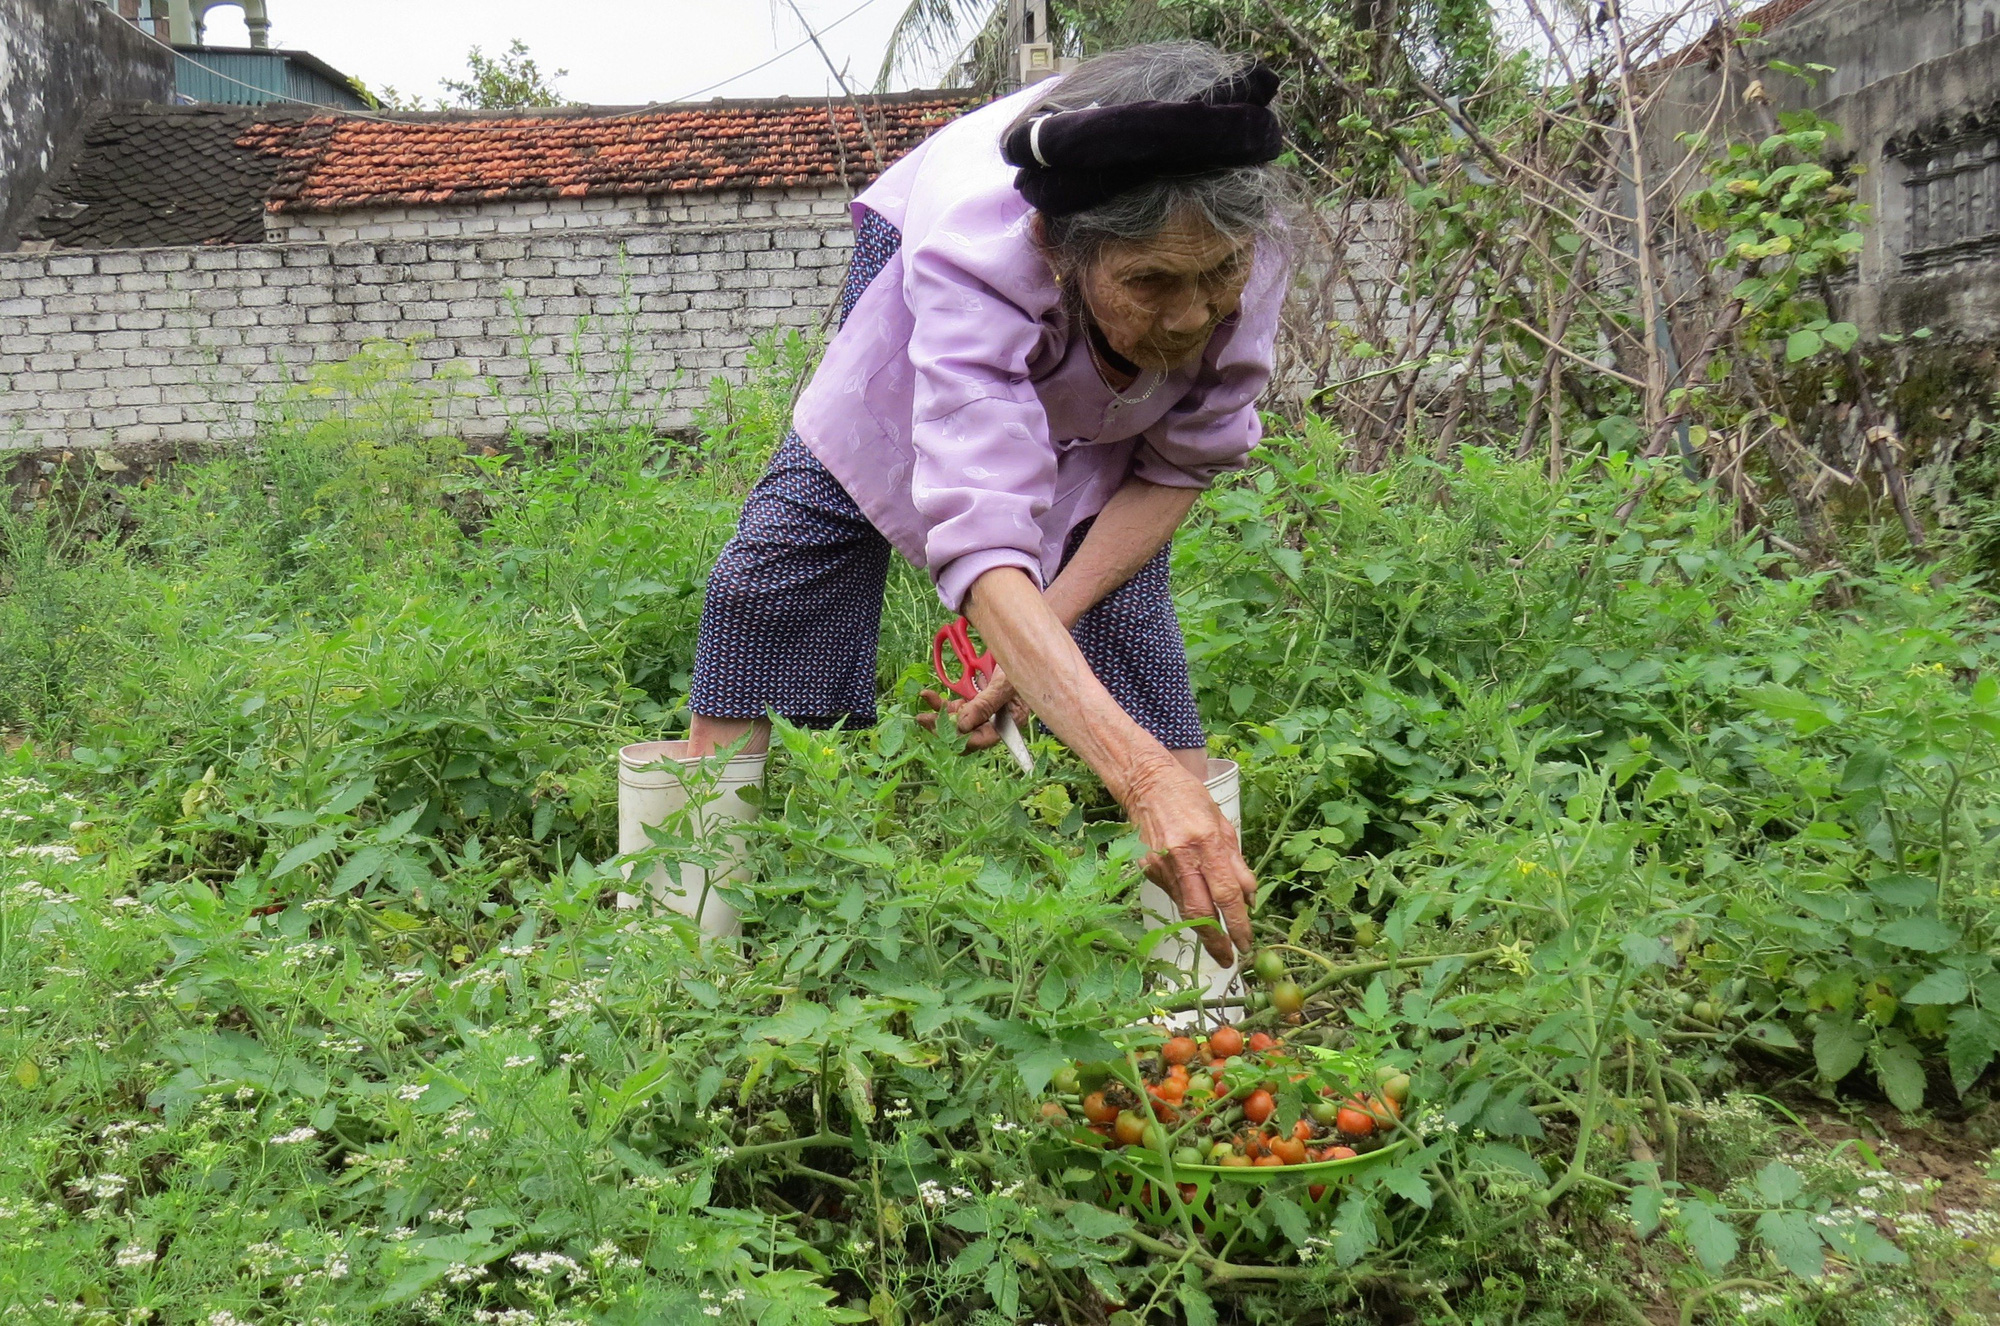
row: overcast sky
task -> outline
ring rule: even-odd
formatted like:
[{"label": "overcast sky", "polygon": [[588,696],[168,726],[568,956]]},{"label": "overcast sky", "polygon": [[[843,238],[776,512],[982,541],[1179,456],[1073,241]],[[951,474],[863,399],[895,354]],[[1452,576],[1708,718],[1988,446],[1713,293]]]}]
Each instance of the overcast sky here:
[{"label": "overcast sky", "polygon": [[[268,0],[273,44],[311,52],[377,90],[388,84],[407,96],[437,97],[440,78],[462,76],[471,45],[495,55],[518,37],[546,70],[568,69],[558,88],[570,99],[595,104],[639,104],[701,96],[823,96],[834,90],[833,79],[787,0],[403,0]],[[908,0],[796,0],[799,12],[822,34],[828,53],[858,87],[871,86],[891,28]],[[213,9],[205,39],[212,45],[247,45],[240,9]],[[1712,10],[1721,0],[1630,0],[1625,9],[1637,27],[1645,17],[1692,8]],[[1522,17],[1524,0],[1495,0],[1509,27],[1538,47],[1535,31]],[[935,85],[942,64],[898,77],[897,87]],[[1687,24],[1691,36],[1710,21],[1706,15]],[[1545,10],[1560,10],[1564,0],[1542,0]]]},{"label": "overcast sky", "polygon": [[[407,95],[437,96],[439,79],[463,75],[467,49],[477,44],[491,56],[519,37],[545,70],[568,69],[558,87],[569,99],[596,104],[633,104],[680,99],[740,72],[744,75],[702,96],[824,96],[833,85],[825,63],[810,44],[755,72],[743,73],[807,38],[787,0],[444,0],[268,0],[273,45],[308,51],[376,89],[388,84]],[[832,60],[848,68],[856,87],[872,85],[891,27],[908,0],[797,0],[798,8],[822,36]],[[205,37],[210,45],[247,45],[240,9],[213,9]]]}]

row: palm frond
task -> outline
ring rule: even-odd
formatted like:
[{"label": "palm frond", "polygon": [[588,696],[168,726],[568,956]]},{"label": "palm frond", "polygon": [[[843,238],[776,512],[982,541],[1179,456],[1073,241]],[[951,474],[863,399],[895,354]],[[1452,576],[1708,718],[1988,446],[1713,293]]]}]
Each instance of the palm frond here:
[{"label": "palm frond", "polygon": [[968,45],[962,35],[970,24],[977,23],[981,33],[1004,21],[1004,4],[997,0],[911,0],[891,31],[877,79],[876,90],[885,92],[893,76],[920,63],[963,53]]}]

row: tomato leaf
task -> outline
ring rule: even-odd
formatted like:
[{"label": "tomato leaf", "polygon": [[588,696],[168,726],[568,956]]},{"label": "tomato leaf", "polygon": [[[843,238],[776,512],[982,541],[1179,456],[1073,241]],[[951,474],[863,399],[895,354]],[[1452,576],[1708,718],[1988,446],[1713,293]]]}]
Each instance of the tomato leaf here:
[{"label": "tomato leaf", "polygon": [[1089,1204],[1080,1203],[1067,1208],[1067,1221],[1080,1237],[1093,1241],[1122,1236],[1131,1230],[1132,1224],[1127,1218]]},{"label": "tomato leaf", "polygon": [[1691,1250],[1711,1274],[1719,1273],[1736,1257],[1739,1241],[1735,1230],[1719,1218],[1709,1204],[1696,1198],[1683,1201],[1679,1217],[1679,1224]]},{"label": "tomato leaf", "polygon": [[1519,1090],[1489,1105],[1480,1117],[1479,1126],[1495,1136],[1542,1138],[1546,1132],[1537,1117],[1524,1102],[1525,1090]]},{"label": "tomato leaf", "polygon": [[1823,1015],[1815,1031],[1813,1048],[1816,1065],[1821,1079],[1829,1083],[1837,1083],[1862,1062],[1870,1037],[1858,1023],[1839,1021]]},{"label": "tomato leaf", "polygon": [[1866,886],[1873,895],[1887,905],[1903,909],[1916,909],[1929,905],[1936,893],[1936,882],[1926,877],[1904,873],[1897,873],[1869,879]]},{"label": "tomato leaf", "polygon": [[1354,1193],[1344,1199],[1337,1214],[1333,1229],[1335,1262],[1343,1267],[1355,1265],[1377,1244],[1377,1232],[1372,1201],[1362,1194]]},{"label": "tomato leaf", "polygon": [[1290,1197],[1278,1192],[1269,1192],[1264,1198],[1263,1207],[1294,1247],[1301,1247],[1312,1234],[1311,1226],[1304,1212]]},{"label": "tomato leaf", "polygon": [[1542,1184],[1547,1184],[1547,1174],[1536,1160],[1522,1149],[1504,1144],[1484,1143],[1474,1149],[1475,1158],[1487,1164],[1514,1172]]},{"label": "tomato leaf", "polygon": [[293,847],[282,856],[268,878],[275,880],[333,850],[340,842],[340,834],[331,831],[319,834]]},{"label": "tomato leaf", "polygon": [[1661,1221],[1664,1202],[1664,1192],[1659,1187],[1651,1185],[1639,1185],[1632,1189],[1628,1198],[1631,1216],[1641,1238],[1649,1236],[1658,1228]]},{"label": "tomato leaf", "polygon": [[2000,1015],[1990,1009],[1963,1007],[1952,1012],[1947,1040],[1947,1060],[1955,1088],[1962,1094],[1970,1088],[2000,1051]]},{"label": "tomato leaf", "polygon": [[1825,1229],[1822,1235],[1828,1246],[1844,1256],[1879,1265],[1907,1266],[1909,1258],[1902,1250],[1882,1236],[1872,1223],[1858,1218],[1836,1227]]},{"label": "tomato leaf", "polygon": [[1219,1319],[1213,1302],[1206,1292],[1195,1284],[1185,1282],[1177,1289],[1177,1298],[1180,1304],[1186,1326],[1216,1326]]},{"label": "tomato leaf", "polygon": [[1942,968],[1930,973],[1902,995],[1902,1003],[1922,1005],[1948,1005],[1963,1002],[1970,993],[1970,982],[1964,970],[1954,968]]},{"label": "tomato leaf", "polygon": [[1909,917],[1885,925],[1876,931],[1875,937],[1888,944],[1924,952],[1938,952],[1952,947],[1961,941],[1962,934],[1952,926],[1930,917]]},{"label": "tomato leaf", "polygon": [[1824,1274],[1824,1249],[1817,1229],[1808,1215],[1795,1211],[1772,1211],[1760,1215],[1754,1227],[1761,1241],[1787,1270],[1805,1280],[1816,1281]]},{"label": "tomato leaf", "polygon": [[1406,1161],[1379,1172],[1379,1182],[1389,1191],[1427,1210],[1433,1206],[1434,1194],[1429,1181],[1422,1172],[1421,1164]]},{"label": "tomato leaf", "polygon": [[1920,1056],[1914,1048],[1904,1043],[1878,1044],[1872,1055],[1878,1082],[1890,1100],[1899,1110],[1910,1112],[1922,1108],[1925,1092],[1925,1077]]},{"label": "tomato leaf", "polygon": [[1773,1206],[1784,1206],[1793,1201],[1803,1189],[1803,1180],[1796,1170],[1781,1162],[1770,1162],[1756,1175],[1755,1182],[1760,1195]]}]

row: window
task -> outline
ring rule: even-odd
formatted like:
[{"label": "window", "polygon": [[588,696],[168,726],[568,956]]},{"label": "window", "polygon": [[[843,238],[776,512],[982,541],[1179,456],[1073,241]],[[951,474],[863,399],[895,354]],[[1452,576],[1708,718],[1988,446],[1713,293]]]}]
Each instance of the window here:
[{"label": "window", "polygon": [[1912,136],[1901,143],[1891,140],[1888,154],[1904,165],[1907,203],[1902,247],[1906,266],[1927,267],[2000,250],[2000,130],[1969,121],[1949,127],[1956,132]]}]

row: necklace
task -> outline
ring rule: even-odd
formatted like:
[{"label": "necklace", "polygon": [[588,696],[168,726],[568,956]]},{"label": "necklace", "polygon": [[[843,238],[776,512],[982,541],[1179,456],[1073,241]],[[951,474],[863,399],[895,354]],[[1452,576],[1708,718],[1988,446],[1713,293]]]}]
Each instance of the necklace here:
[{"label": "necklace", "polygon": [[[1111,376],[1116,370],[1108,363],[1104,351],[1098,344],[1099,332],[1093,321],[1088,324],[1085,339],[1094,365],[1116,404],[1131,406],[1142,403],[1153,395],[1165,378],[1165,374],[1157,373],[1152,374],[1153,380],[1143,393],[1134,397],[1125,396],[1110,381]],[[1148,372],[1133,365],[1137,377],[1144,377]]]}]

